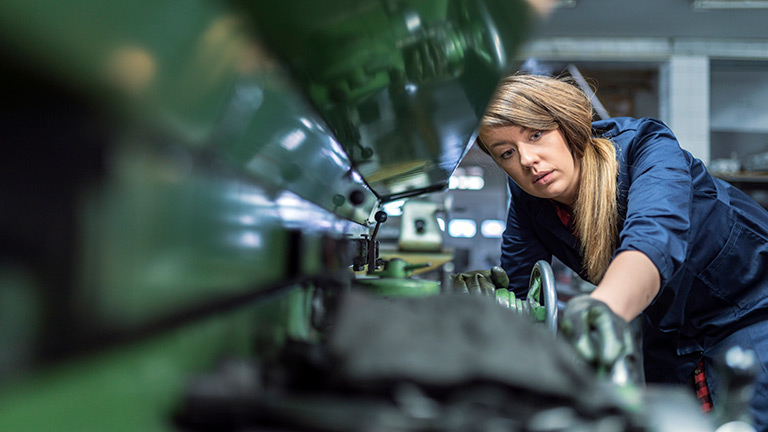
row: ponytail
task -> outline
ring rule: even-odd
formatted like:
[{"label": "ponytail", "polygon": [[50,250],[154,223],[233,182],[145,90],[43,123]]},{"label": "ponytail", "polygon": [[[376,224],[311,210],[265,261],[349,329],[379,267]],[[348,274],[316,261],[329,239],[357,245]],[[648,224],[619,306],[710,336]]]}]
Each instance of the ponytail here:
[{"label": "ponytail", "polygon": [[618,166],[614,145],[610,140],[599,138],[590,138],[590,142],[584,148],[584,154],[581,160],[581,170],[579,192],[573,211],[576,231],[579,239],[585,270],[591,281],[599,283],[612,259],[618,240],[617,176]]}]

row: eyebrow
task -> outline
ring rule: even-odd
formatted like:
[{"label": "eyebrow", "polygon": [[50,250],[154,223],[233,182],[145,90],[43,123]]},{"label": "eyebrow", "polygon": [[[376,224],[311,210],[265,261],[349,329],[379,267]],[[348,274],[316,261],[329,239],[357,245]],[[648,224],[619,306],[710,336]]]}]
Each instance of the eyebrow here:
[{"label": "eyebrow", "polygon": [[[502,145],[508,144],[510,143],[506,140],[501,140],[489,145],[488,147],[489,149]],[[517,126],[520,127],[523,134],[527,133],[531,131],[535,131],[536,129],[529,128],[521,126]]]}]

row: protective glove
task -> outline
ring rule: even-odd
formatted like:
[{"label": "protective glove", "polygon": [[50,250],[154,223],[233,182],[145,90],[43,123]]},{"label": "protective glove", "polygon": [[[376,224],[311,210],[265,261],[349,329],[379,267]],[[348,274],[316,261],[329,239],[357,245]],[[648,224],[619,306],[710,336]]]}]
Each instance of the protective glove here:
[{"label": "protective glove", "polygon": [[594,366],[600,372],[609,372],[620,357],[631,354],[632,348],[632,337],[628,323],[622,318],[617,315],[604,303],[587,295],[572,298],[567,304],[560,320],[560,332],[569,341],[584,360]]},{"label": "protective glove", "polygon": [[477,295],[495,296],[496,289],[507,288],[509,284],[508,274],[499,266],[495,266],[488,270],[481,270],[462,273],[452,275],[453,285],[454,292]]}]

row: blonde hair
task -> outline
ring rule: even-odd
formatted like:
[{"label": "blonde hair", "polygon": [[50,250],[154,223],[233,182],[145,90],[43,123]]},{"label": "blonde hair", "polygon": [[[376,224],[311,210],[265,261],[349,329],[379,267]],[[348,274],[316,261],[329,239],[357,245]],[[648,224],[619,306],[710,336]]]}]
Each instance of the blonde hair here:
[{"label": "blonde hair", "polygon": [[[491,128],[510,126],[519,126],[536,130],[547,130],[560,129],[564,135],[574,159],[580,164],[580,174],[577,197],[573,210],[575,229],[579,240],[586,273],[592,282],[599,283],[612,259],[618,240],[618,219],[617,186],[618,164],[614,144],[610,140],[592,137],[592,104],[584,92],[567,80],[533,75],[513,75],[504,79],[499,85],[480,123],[480,137]],[[479,138],[478,143],[483,151],[490,154]]]}]

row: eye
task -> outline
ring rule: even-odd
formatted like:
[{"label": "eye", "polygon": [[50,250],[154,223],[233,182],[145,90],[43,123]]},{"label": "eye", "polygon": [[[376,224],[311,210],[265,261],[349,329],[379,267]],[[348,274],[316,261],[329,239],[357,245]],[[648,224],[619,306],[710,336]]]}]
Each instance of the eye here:
[{"label": "eye", "polygon": [[542,132],[540,131],[536,131],[531,134],[530,139],[531,141],[535,141],[541,138],[542,134]]},{"label": "eye", "polygon": [[511,157],[514,153],[514,149],[509,149],[501,153],[499,157],[502,159],[507,159]]}]

